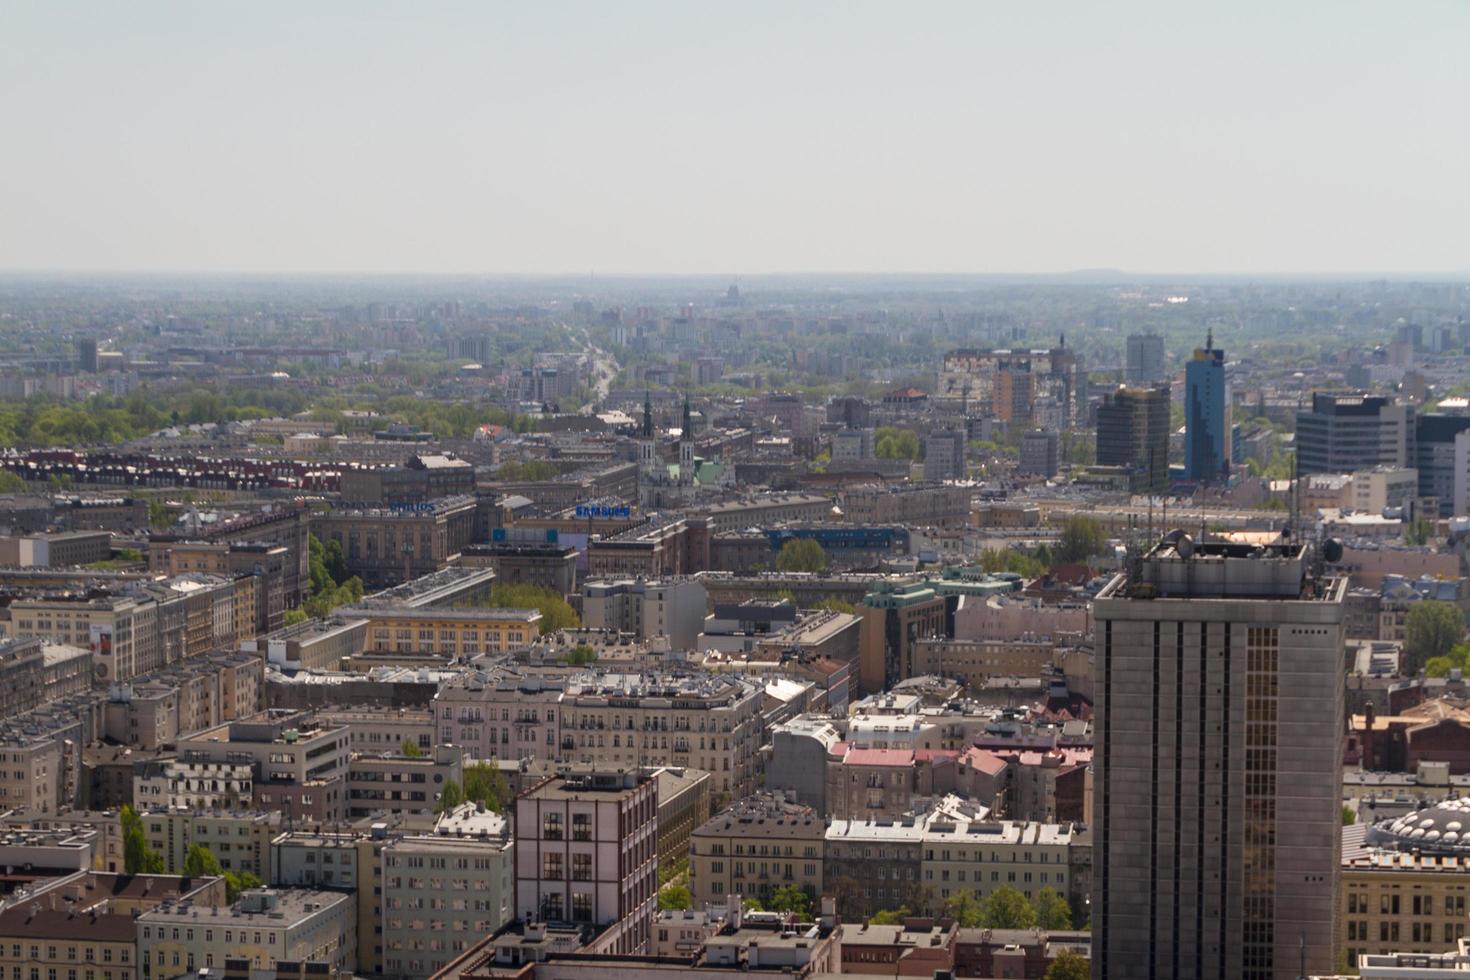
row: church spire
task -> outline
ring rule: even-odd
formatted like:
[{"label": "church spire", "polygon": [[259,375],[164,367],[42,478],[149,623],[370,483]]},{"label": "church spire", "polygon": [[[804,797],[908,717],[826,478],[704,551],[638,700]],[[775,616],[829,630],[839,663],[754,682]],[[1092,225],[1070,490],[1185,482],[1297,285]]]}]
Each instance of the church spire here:
[{"label": "church spire", "polygon": [[692,438],[691,407],[689,397],[686,391],[684,396],[683,405],[682,438],[688,440]]},{"label": "church spire", "polygon": [[643,410],[642,429],[642,434],[645,439],[653,438],[654,434],[654,429],[652,415],[651,396],[650,392],[646,390]]}]

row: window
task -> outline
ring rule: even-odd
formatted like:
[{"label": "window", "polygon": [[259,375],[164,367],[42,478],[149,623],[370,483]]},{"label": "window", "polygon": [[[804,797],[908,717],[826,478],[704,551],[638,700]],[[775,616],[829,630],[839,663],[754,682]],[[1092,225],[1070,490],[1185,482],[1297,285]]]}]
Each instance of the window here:
[{"label": "window", "polygon": [[572,918],[574,922],[590,922],[592,918],[592,896],[588,894],[575,894],[572,898]]},{"label": "window", "polygon": [[543,822],[543,840],[561,840],[563,836],[563,827],[562,814],[558,812],[546,813]]},{"label": "window", "polygon": [[559,853],[549,853],[543,855],[543,879],[556,880],[563,878],[563,855]]},{"label": "window", "polygon": [[592,823],[590,814],[580,813],[572,815],[572,840],[577,841],[590,841],[592,837]]},{"label": "window", "polygon": [[581,881],[590,881],[592,877],[592,854],[572,854],[572,880]]}]

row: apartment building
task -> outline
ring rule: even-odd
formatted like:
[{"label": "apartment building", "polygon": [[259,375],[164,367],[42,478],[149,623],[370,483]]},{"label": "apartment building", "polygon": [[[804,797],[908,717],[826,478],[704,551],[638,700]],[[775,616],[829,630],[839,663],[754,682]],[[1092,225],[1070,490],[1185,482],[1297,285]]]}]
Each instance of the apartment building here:
[{"label": "apartment building", "polygon": [[847,921],[864,922],[877,912],[906,906],[917,915],[930,910],[934,902],[922,883],[923,828],[915,818],[903,819],[832,819],[826,829],[824,845],[824,893],[836,899],[838,913]]},{"label": "apartment building", "polygon": [[[166,867],[177,872],[183,869],[189,849],[196,844],[204,845],[216,856],[224,870],[252,873],[268,881],[271,840],[279,834],[283,821],[281,813],[274,811],[229,810],[214,811],[179,809],[168,810],[143,808],[139,812],[148,846],[160,854]],[[116,815],[106,815],[116,825]]]},{"label": "apartment building", "polygon": [[183,761],[244,763],[254,767],[254,806],[264,810],[279,809],[296,819],[337,820],[344,816],[347,802],[346,784],[350,746],[346,727],[323,725],[300,713],[273,712],[252,720],[232,722],[177,740],[178,758]]},{"label": "apartment building", "polygon": [[367,817],[376,813],[428,817],[434,813],[440,795],[448,783],[462,784],[462,747],[448,744],[433,747],[421,756],[404,756],[398,748],[381,754],[356,753],[349,763],[347,778],[347,809],[349,818]]},{"label": "apartment building", "polygon": [[256,969],[273,969],[278,963],[323,962],[343,971],[356,968],[356,908],[351,896],[336,892],[305,889],[261,889],[244,892],[233,906],[200,908],[187,899],[160,906],[137,917],[138,951],[143,980],[157,980],[224,966],[226,959],[246,959]]},{"label": "apartment building", "polygon": [[0,720],[0,807],[7,809],[25,809],[38,814],[54,814],[71,807],[78,797],[81,777],[81,748],[101,734],[100,699],[88,693],[60,699],[14,717]]},{"label": "apartment building", "polygon": [[175,741],[178,737],[235,720],[251,717],[264,708],[264,663],[259,658],[243,653],[219,653],[180,663],[110,687],[104,710],[104,732],[108,738],[150,752]]},{"label": "apartment building", "polygon": [[704,626],[708,597],[703,585],[692,579],[669,579],[647,580],[641,579],[591,580],[584,583],[582,590],[582,617],[585,627],[633,634],[643,642],[664,637],[672,650],[694,650]]},{"label": "apartment building", "polygon": [[184,902],[206,911],[225,901],[223,879],[193,880],[164,875],[125,876],[87,871],[35,887],[25,898],[0,912],[0,974],[13,980],[65,977],[71,980],[136,980],[140,977],[136,916],[167,902]]},{"label": "apartment building", "polygon": [[476,671],[461,672],[447,679],[433,699],[430,708],[440,743],[459,745],[476,759],[560,758],[561,702],[565,683],[557,678],[513,671]]},{"label": "apartment building", "polygon": [[689,885],[694,907],[724,903],[734,894],[767,901],[777,888],[793,885],[815,895],[824,895],[823,849],[826,824],[822,816],[810,808],[769,793],[759,793],[740,800],[706,822],[690,836]]},{"label": "apartment building", "polygon": [[457,495],[419,503],[385,506],[342,507],[312,518],[319,538],[334,541],[342,548],[349,572],[362,578],[368,586],[390,585],[405,582],[439,569],[457,560],[464,547],[473,541],[477,502],[473,496]]},{"label": "apartment building", "polygon": [[433,735],[434,729],[432,712],[428,708],[386,707],[363,706],[351,708],[328,708],[316,710],[315,717],[324,724],[348,728],[349,746],[354,753],[384,754],[399,754],[407,741],[426,754],[434,744]]},{"label": "apartment building", "polygon": [[10,717],[33,709],[53,699],[84,693],[90,689],[92,681],[92,656],[85,647],[50,643],[35,637],[0,639],[0,717]]},{"label": "apartment building", "polygon": [[68,532],[0,537],[0,566],[16,568],[27,567],[67,567],[84,565],[111,559],[111,534],[106,531],[74,531]]},{"label": "apartment building", "polygon": [[969,487],[946,485],[905,485],[889,487],[855,487],[840,492],[838,502],[845,521],[856,524],[901,525],[918,527],[962,528],[968,523],[972,491]]},{"label": "apartment building", "polygon": [[583,924],[608,928],[598,944],[609,953],[634,956],[649,951],[657,888],[657,793],[652,779],[629,772],[599,771],[594,768],[551,777],[516,798],[515,914],[527,922]]},{"label": "apartment building", "polygon": [[970,891],[982,899],[1001,887],[1014,887],[1030,900],[1043,888],[1049,887],[1070,898],[1080,908],[1082,896],[1073,889],[1071,853],[1076,833],[1071,824],[1049,824],[989,819],[982,806],[948,797],[944,805],[927,815],[923,823],[922,885],[931,891],[934,901],[939,904],[960,891]]},{"label": "apartment building", "polygon": [[383,973],[393,977],[427,978],[514,917],[515,851],[505,817],[478,809],[471,802],[440,818],[430,835],[400,837],[383,845],[381,855]]},{"label": "apartment building", "polygon": [[713,793],[743,795],[754,790],[759,777],[759,743],[761,736],[761,689],[742,679],[714,675],[606,674],[583,673],[567,681],[560,707],[561,758],[602,768],[635,768],[641,766],[686,766],[710,771]]}]

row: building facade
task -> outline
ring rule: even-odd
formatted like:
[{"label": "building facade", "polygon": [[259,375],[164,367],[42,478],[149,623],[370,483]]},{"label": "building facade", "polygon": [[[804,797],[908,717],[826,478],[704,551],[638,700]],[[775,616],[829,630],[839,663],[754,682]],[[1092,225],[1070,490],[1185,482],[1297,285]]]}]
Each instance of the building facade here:
[{"label": "building facade", "polygon": [[1111,979],[1158,976],[1282,980],[1296,977],[1303,954],[1309,974],[1332,972],[1335,964],[1335,891],[1339,868],[1344,580],[1313,580],[1306,548],[1280,543],[1261,549],[1231,544],[1195,544],[1176,531],[1140,561],[1134,574],[1116,576],[1096,599],[1097,673],[1095,703],[1093,910],[1095,976]]}]

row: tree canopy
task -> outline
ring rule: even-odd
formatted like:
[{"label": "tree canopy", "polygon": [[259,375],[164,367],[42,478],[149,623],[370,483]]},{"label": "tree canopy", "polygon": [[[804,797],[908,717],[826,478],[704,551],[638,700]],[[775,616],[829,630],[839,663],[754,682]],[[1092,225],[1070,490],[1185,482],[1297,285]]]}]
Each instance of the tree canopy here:
[{"label": "tree canopy", "polygon": [[1065,520],[1055,553],[1056,560],[1063,563],[1082,562],[1091,557],[1101,554],[1106,547],[1107,535],[1101,523],[1094,519],[1083,515],[1075,515]]},{"label": "tree canopy", "polygon": [[828,569],[828,561],[824,550],[816,540],[807,538],[792,538],[785,542],[777,556],[776,569],[783,572],[822,572]]},{"label": "tree canopy", "polygon": [[485,805],[487,809],[498,812],[502,811],[512,798],[508,782],[499,768],[491,763],[480,761],[464,767],[462,774],[463,780],[463,799]]},{"label": "tree canopy", "polygon": [[690,890],[682,884],[669,884],[660,889],[657,896],[659,910],[685,910],[692,908],[692,900]]},{"label": "tree canopy", "polygon": [[128,874],[158,874],[164,872],[164,863],[161,855],[148,846],[143,829],[141,818],[133,807],[125,804],[120,811],[119,818],[124,844],[124,871]]},{"label": "tree canopy", "polygon": [[574,629],[581,626],[580,619],[564,597],[553,590],[527,583],[516,584],[506,583],[493,586],[486,606],[494,608],[534,608],[541,612],[542,618],[539,625],[540,633],[544,635],[562,629]]},{"label": "tree canopy", "polygon": [[1052,961],[1044,976],[1044,980],[1091,980],[1091,965],[1088,959],[1069,949],[1062,949]]},{"label": "tree canopy", "polygon": [[1465,636],[1465,616],[1454,604],[1432,600],[1420,600],[1411,606],[1405,622],[1405,659],[1408,672],[1415,673],[1426,666],[1431,659],[1446,657]]}]

